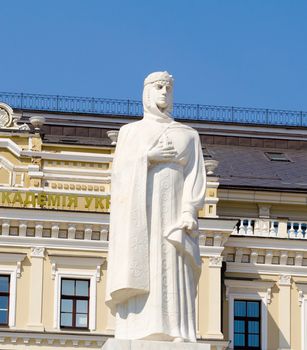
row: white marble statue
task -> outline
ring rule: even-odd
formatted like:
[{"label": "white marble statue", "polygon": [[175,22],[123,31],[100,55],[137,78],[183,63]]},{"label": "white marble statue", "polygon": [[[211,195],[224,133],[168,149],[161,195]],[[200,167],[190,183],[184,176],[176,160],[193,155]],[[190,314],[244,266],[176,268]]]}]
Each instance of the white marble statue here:
[{"label": "white marble statue", "polygon": [[116,316],[115,337],[119,339],[139,339],[196,342],[195,313],[195,297],[201,267],[197,228],[197,213],[199,208],[203,207],[205,188],[205,171],[201,146],[198,133],[190,127],[174,121],[171,116],[172,102],[173,78],[166,72],[151,73],[145,80],[143,96],[144,116],[142,120],[123,126],[120,130],[113,165],[112,182],[109,255],[108,260],[106,302]]}]

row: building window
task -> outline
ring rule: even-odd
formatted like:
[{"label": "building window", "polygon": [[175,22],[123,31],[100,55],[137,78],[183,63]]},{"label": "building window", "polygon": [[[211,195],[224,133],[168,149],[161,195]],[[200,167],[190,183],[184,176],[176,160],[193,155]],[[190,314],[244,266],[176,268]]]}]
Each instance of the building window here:
[{"label": "building window", "polygon": [[261,342],[260,335],[261,325],[260,323],[261,319],[261,314],[260,301],[252,300],[234,300],[234,349],[261,349]]},{"label": "building window", "polygon": [[10,280],[10,276],[8,275],[0,275],[0,325],[8,325],[9,323],[9,300]]},{"label": "building window", "polygon": [[286,154],[279,152],[265,152],[266,157],[271,161],[281,161],[290,162],[290,160],[287,156]]},{"label": "building window", "polygon": [[60,321],[60,328],[77,328],[88,329],[89,325],[89,297],[90,281],[81,279],[64,279],[64,277],[61,281],[61,298]]}]

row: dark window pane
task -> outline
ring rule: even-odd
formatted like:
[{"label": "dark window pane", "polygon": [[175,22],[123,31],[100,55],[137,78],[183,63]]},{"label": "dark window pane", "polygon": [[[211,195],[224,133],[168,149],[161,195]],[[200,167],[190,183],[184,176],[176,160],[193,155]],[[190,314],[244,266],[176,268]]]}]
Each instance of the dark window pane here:
[{"label": "dark window pane", "polygon": [[257,302],[248,302],[247,305],[247,316],[250,317],[259,317],[259,303]]},{"label": "dark window pane", "polygon": [[87,327],[87,314],[76,314],[76,327]]},{"label": "dark window pane", "polygon": [[7,310],[8,308],[8,297],[6,296],[0,296],[0,310]]},{"label": "dark window pane", "polygon": [[235,334],[234,337],[234,345],[237,346],[245,346],[245,339],[244,334]]},{"label": "dark window pane", "polygon": [[72,313],[61,313],[61,326],[71,327],[72,325]]},{"label": "dark window pane", "polygon": [[246,316],[246,302],[244,301],[235,301],[234,306],[235,306],[234,315],[237,316]]},{"label": "dark window pane", "polygon": [[0,310],[0,324],[6,324],[8,323],[7,319],[8,313],[6,310]]},{"label": "dark window pane", "polygon": [[259,335],[248,335],[248,346],[252,346],[257,347],[259,346]]},{"label": "dark window pane", "polygon": [[62,280],[62,295],[74,295],[75,293],[75,281],[73,280]]},{"label": "dark window pane", "polygon": [[9,276],[0,276],[0,292],[7,292],[8,294],[9,290]]},{"label": "dark window pane", "polygon": [[88,296],[88,281],[76,281],[76,295],[79,296]]},{"label": "dark window pane", "polygon": [[240,320],[235,320],[234,329],[235,333],[244,333],[245,331],[245,322]]},{"label": "dark window pane", "polygon": [[248,321],[248,332],[254,334],[259,334],[259,321]]},{"label": "dark window pane", "polygon": [[61,306],[61,311],[64,312],[72,312],[73,310],[73,301],[69,299],[62,299]]},{"label": "dark window pane", "polygon": [[87,313],[88,311],[88,301],[86,300],[77,300],[76,312],[79,313]]}]

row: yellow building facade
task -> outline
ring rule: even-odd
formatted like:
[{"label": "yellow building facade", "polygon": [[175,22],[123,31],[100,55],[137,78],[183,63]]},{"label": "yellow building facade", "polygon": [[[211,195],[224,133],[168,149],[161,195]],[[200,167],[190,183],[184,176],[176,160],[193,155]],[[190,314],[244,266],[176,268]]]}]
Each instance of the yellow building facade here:
[{"label": "yellow building facade", "polygon": [[[0,136],[0,349],[100,349],[108,338],[113,336],[114,320],[104,303],[105,284],[107,271],[111,174],[117,132],[121,125],[136,120],[134,116],[61,112],[16,108],[0,103]],[[212,349],[250,349],[275,350],[280,349],[307,350],[307,182],[304,178],[307,167],[307,133],[305,129],[222,123],[210,123],[194,120],[183,120],[188,124],[197,129],[203,144],[208,179],[205,206],[199,213],[200,240],[203,265],[197,296],[197,320],[198,340],[212,344]]]}]

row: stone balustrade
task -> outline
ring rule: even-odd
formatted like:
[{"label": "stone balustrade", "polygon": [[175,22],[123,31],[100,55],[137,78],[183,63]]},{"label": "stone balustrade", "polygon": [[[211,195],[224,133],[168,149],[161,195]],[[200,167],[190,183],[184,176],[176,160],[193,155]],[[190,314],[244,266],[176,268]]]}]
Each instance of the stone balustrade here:
[{"label": "stone balustrade", "polygon": [[238,223],[233,232],[232,235],[249,236],[264,237],[279,238],[302,239],[307,239],[307,222],[299,221],[294,221],[271,219],[264,219],[258,218],[254,219],[250,218],[241,218]]},{"label": "stone balustrade", "polygon": [[299,222],[293,221],[289,221],[287,224],[287,230],[289,237],[290,238],[303,239],[307,239],[306,230],[307,232],[307,219],[306,222],[302,222],[298,221]]}]

